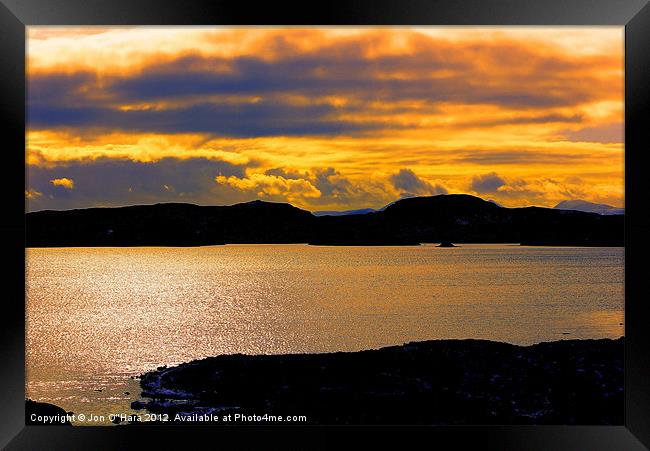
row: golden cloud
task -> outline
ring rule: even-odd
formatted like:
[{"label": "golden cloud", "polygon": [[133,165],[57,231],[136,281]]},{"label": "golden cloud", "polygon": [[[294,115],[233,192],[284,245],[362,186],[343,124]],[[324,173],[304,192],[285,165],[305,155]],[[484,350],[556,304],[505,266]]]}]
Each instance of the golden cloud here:
[{"label": "golden cloud", "polygon": [[66,178],[57,178],[59,179],[54,179],[50,180],[50,183],[54,186],[58,186],[63,187],[67,189],[73,189],[74,187],[74,182],[72,179]]},{"label": "golden cloud", "polygon": [[[623,198],[623,28],[545,28],[405,27],[362,28],[344,27],[172,27],[60,28],[28,27],[28,103],[27,164],[54,171],[43,183],[70,189],[69,202],[92,182],[62,169],[72,165],[80,171],[106,159],[169,166],[169,161],[228,163],[240,171],[235,175],[197,174],[229,192],[229,197],[217,197],[206,184],[205,192],[160,189],[165,200],[177,192],[184,200],[232,202],[251,197],[288,201],[305,206],[348,209],[382,205],[405,193],[470,192],[477,176],[495,173],[505,182],[491,195],[505,205],[551,204],[568,196],[621,205]],[[282,168],[286,175],[265,171]],[[291,171],[302,175],[293,179],[286,174]]]},{"label": "golden cloud", "polygon": [[234,176],[227,177],[219,175],[214,179],[218,184],[225,185],[244,191],[250,191],[254,192],[261,197],[275,197],[280,196],[289,200],[299,198],[317,198],[321,196],[321,192],[307,180],[301,179],[288,179],[281,176],[275,176],[256,173],[245,178],[241,178]]},{"label": "golden cloud", "polygon": [[25,190],[25,197],[28,199],[34,199],[38,198],[42,196],[42,193],[38,191],[33,189],[28,189],[30,190]]}]

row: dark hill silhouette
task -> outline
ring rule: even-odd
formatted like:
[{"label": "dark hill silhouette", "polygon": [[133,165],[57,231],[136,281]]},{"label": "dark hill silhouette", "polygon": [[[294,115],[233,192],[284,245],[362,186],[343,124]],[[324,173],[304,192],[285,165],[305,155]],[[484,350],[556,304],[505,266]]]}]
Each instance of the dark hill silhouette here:
[{"label": "dark hill silhouette", "polygon": [[593,213],[536,207],[506,208],[470,195],[438,195],[404,199],[394,202],[382,210],[359,215],[317,216],[288,204],[256,201],[228,206],[202,206],[174,203],[111,208],[96,208],[62,211],[40,211],[26,214],[26,247],[100,246],[190,246],[235,243],[305,243],[325,245],[413,245],[446,241],[457,243],[479,242],[490,243],[514,243],[544,245],[623,246],[623,216],[603,216]]},{"label": "dark hill silhouette", "polygon": [[27,247],[91,246],[190,246],[232,243],[284,243],[307,242],[309,229],[314,218],[310,213],[287,204],[256,201],[232,206],[199,206],[191,204],[172,203],[111,208],[95,208],[64,211],[45,211],[26,214],[26,229]]},{"label": "dark hill silhouette", "polygon": [[515,208],[506,208],[470,195],[455,194],[403,199],[390,205],[383,210],[363,215],[328,217],[319,218],[320,232],[311,242],[315,244],[413,244],[449,241],[455,243],[515,243],[539,245],[623,246],[623,216],[602,216],[597,214],[537,207]]}]

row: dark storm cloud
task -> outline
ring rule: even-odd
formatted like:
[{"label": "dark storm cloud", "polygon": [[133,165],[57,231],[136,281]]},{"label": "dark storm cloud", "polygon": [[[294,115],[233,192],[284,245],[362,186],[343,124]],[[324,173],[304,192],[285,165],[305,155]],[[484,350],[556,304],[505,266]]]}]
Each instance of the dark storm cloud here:
[{"label": "dark storm cloud", "polygon": [[391,176],[390,180],[393,185],[400,193],[400,197],[410,197],[418,195],[424,195],[447,194],[447,189],[438,184],[432,184],[419,177],[410,169],[401,169],[399,172]]},{"label": "dark storm cloud", "polygon": [[556,152],[529,150],[521,151],[505,150],[501,151],[481,150],[457,150],[455,154],[454,162],[459,163],[490,165],[510,165],[514,164],[521,165],[539,165],[558,164],[575,163],[592,157],[591,155],[573,154],[559,154]]},{"label": "dark storm cloud", "polygon": [[493,172],[488,174],[473,177],[471,184],[471,189],[475,192],[480,194],[487,193],[493,193],[506,184],[505,180]]},{"label": "dark storm cloud", "polygon": [[[117,78],[110,82],[110,91],[121,97],[142,101],[180,96],[226,94],[267,95],[276,93],[325,94],[331,95],[353,93],[360,99],[424,99],[432,101],[451,101],[537,107],[542,106],[572,105],[593,97],[598,88],[607,88],[601,79],[592,75],[591,86],[585,86],[577,80],[567,79],[566,74],[589,73],[588,66],[598,66],[603,61],[588,61],[570,60],[560,55],[547,55],[525,45],[511,45],[505,48],[501,45],[453,45],[428,38],[411,36],[414,48],[405,55],[387,55],[368,57],[365,51],[378,43],[372,41],[340,42],[304,53],[283,49],[272,61],[260,57],[242,56],[234,58],[206,57],[197,55],[183,56],[175,60],[151,65],[133,76]],[[552,80],[553,89],[545,89]],[[521,65],[524,60],[527,70],[522,70]]]},{"label": "dark storm cloud", "polygon": [[[421,107],[403,107],[399,101],[422,101],[432,112],[438,103],[488,104],[509,108],[528,109],[569,106],[619,93],[608,79],[593,74],[608,61],[571,59],[561,55],[547,55],[530,46],[510,44],[507,49],[496,44],[464,45],[414,35],[409,37],[410,51],[402,55],[368,55],[368,51],[383,42],[376,35],[352,41],[336,42],[307,51],[298,51],[285,42],[270,45],[274,58],[243,56],[228,58],[214,56],[186,55],[142,66],[128,73],[96,75],[89,72],[36,72],[28,77],[29,128],[40,129],[62,127],[99,128],[144,132],[191,132],[242,137],[290,135],[332,135],[361,133],[386,128],[397,128],[393,122],[378,122],[371,115],[410,113]],[[579,116],[545,115],[488,121],[487,125],[580,121]],[[338,107],[316,102],[322,96],[341,96],[351,101]],[[144,110],[122,109],[118,107],[161,101],[172,103]],[[292,103],[289,98],[296,95],[315,100],[308,105]],[[372,102],[382,102],[383,109],[375,109]],[[250,97],[257,97],[257,103],[250,103]]]},{"label": "dark storm cloud", "polygon": [[266,175],[281,177],[288,179],[307,179],[310,175],[306,172],[302,173],[294,170],[281,168],[274,168],[267,170],[263,173]]},{"label": "dark storm cloud", "polygon": [[339,198],[346,197],[354,193],[355,188],[350,181],[333,168],[329,167],[330,168],[319,169],[315,171],[314,178],[315,179],[314,184],[324,196],[328,197]]},{"label": "dark storm cloud", "polygon": [[[29,210],[80,208],[96,206],[111,206],[158,202],[188,202],[214,204],[227,203],[233,198],[214,182],[214,178],[219,175],[240,177],[244,175],[244,167],[221,161],[202,158],[181,159],[173,158],[165,158],[155,162],[147,163],[121,159],[103,159],[75,161],[50,167],[42,166],[27,166],[27,180],[29,189],[42,194],[28,200]],[[66,178],[74,181],[74,190],[52,185],[51,180]]]},{"label": "dark storm cloud", "polygon": [[[67,104],[86,103],[82,97],[90,93],[105,92],[107,101],[129,103],[198,96],[231,95],[267,96],[285,94],[297,94],[310,96],[333,95],[351,95],[360,102],[374,101],[424,100],[432,103],[441,102],[480,103],[514,107],[544,107],[573,105],[593,97],[590,92],[571,80],[565,80],[553,90],[534,89],[536,84],[553,75],[507,76],[492,79],[490,83],[481,79],[486,76],[476,67],[460,67],[450,61],[431,59],[425,54],[420,61],[406,58],[384,57],[369,59],[346,60],[339,58],[328,59],[326,55],[315,55],[310,57],[269,62],[259,58],[244,57],[215,61],[215,58],[187,57],[161,65],[154,65],[138,73],[122,76],[104,77],[100,83],[90,75],[73,74],[74,79],[66,82],[66,75],[61,73],[33,75],[28,82],[35,87],[29,97],[33,103],[49,103],[47,97],[49,92],[67,92],[70,97]],[[446,71],[457,72],[453,75],[431,75]],[[79,82],[84,82],[85,91],[78,91]],[[408,73],[406,78],[399,75]]]},{"label": "dark storm cloud", "polygon": [[385,128],[384,124],[376,122],[357,122],[337,120],[335,116],[336,108],[330,105],[303,105],[297,106],[268,102],[225,104],[199,104],[184,108],[154,109],[120,111],[112,108],[37,106],[29,109],[28,122],[30,128],[70,127],[95,128],[112,130],[116,129],[133,132],[188,133],[205,133],[223,136],[240,137],[308,135],[334,135],[375,130]]},{"label": "dark storm cloud", "polygon": [[457,124],[465,127],[469,126],[486,127],[505,125],[547,124],[548,123],[580,123],[583,119],[583,115],[571,115],[549,114],[550,115],[536,116],[527,116],[511,117],[499,119],[468,122],[461,122]]},{"label": "dark storm cloud", "polygon": [[93,73],[85,71],[78,72],[58,72],[50,73],[46,75],[42,74],[28,76],[28,84],[27,95],[30,106],[41,103],[45,105],[65,105],[89,98],[88,88],[98,88],[98,77]]},{"label": "dark storm cloud", "polygon": [[624,123],[614,123],[596,127],[586,127],[576,131],[568,130],[563,132],[564,138],[569,141],[580,142],[595,142],[608,144],[615,143],[624,143]]}]

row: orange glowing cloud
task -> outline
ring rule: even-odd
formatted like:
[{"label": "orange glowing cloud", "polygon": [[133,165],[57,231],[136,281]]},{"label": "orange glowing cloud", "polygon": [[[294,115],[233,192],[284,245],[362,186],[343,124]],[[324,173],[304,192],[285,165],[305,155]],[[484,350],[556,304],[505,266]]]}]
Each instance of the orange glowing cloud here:
[{"label": "orange glowing cloud", "polygon": [[50,183],[54,186],[59,186],[68,189],[73,189],[74,187],[74,181],[70,179],[66,178],[58,178],[60,179],[56,179],[50,180]]},{"label": "orange glowing cloud", "polygon": [[[551,205],[573,197],[620,206],[623,202],[623,29],[610,27],[585,28],[351,27],[74,27],[68,28],[28,27],[28,68],[27,163],[30,169],[29,189],[44,195],[26,196],[34,209],[186,200],[209,205],[261,198],[290,202],[307,209],[345,209],[382,206],[401,196],[463,191],[493,199],[505,205]],[[487,191],[481,177],[504,182]]]}]

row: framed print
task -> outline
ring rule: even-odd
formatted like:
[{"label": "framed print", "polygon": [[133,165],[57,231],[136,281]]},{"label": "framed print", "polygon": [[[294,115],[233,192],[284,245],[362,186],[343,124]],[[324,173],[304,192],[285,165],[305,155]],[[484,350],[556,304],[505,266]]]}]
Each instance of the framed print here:
[{"label": "framed print", "polygon": [[650,224],[646,210],[645,164],[650,8],[644,1],[610,2],[457,1],[337,2],[310,9],[281,2],[254,7],[228,2],[2,1],[3,123],[7,159],[6,216],[2,223],[8,289],[3,320],[2,446],[12,449],[57,449],[187,445],[195,440],[285,440],[307,434],[303,447],[324,446],[344,429],[381,442],[405,433],[466,449],[648,449],[649,387],[644,265]]}]

